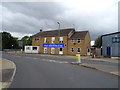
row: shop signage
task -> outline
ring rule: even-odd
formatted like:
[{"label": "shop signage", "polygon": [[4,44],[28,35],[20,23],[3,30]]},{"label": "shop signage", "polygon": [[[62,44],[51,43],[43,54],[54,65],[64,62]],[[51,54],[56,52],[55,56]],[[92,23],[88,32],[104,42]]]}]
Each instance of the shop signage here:
[{"label": "shop signage", "polygon": [[44,43],[44,44],[41,45],[44,47],[59,47],[63,48],[64,46],[64,44],[63,43],[57,44],[55,43],[54,45],[53,43],[49,44]]}]

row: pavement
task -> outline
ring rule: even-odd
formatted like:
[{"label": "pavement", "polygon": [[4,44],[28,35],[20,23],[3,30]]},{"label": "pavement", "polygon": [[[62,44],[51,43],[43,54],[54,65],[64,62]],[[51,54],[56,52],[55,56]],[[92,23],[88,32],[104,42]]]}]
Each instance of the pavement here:
[{"label": "pavement", "polygon": [[10,85],[12,81],[16,71],[16,65],[11,61],[6,59],[0,58],[0,65],[1,63],[0,68],[0,77],[1,75],[0,80],[0,90],[4,88],[8,88]]}]

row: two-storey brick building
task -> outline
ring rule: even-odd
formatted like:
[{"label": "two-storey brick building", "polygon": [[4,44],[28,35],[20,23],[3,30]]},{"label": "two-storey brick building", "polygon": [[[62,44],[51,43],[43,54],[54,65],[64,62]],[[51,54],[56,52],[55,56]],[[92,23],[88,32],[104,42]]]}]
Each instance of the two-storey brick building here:
[{"label": "two-storey brick building", "polygon": [[89,55],[90,53],[90,36],[88,31],[79,31],[79,32],[77,31],[76,33],[75,29],[71,28],[69,29],[63,29],[57,30],[45,31],[41,31],[38,33],[32,36],[32,45],[36,45],[40,47],[40,53],[49,54],[56,54],[71,55],[79,54],[84,55]]}]

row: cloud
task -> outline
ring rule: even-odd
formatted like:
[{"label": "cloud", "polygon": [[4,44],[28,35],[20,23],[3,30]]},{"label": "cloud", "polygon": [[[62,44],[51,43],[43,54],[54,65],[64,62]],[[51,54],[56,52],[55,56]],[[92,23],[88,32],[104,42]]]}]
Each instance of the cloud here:
[{"label": "cloud", "polygon": [[0,15],[2,15],[2,24],[2,29],[9,32],[14,33],[13,35],[15,35],[15,33],[17,33],[16,36],[19,33],[25,35],[34,34],[40,31],[39,30],[41,27],[43,30],[58,29],[58,25],[57,23],[59,20],[60,24],[61,29],[62,28],[66,28],[75,27],[77,31],[78,30],[89,30],[91,35],[92,40],[96,38],[98,36],[102,34],[107,33],[114,32],[118,30],[118,21],[117,23],[118,17],[117,4],[118,0],[94,0],[80,0],[76,1],[70,0],[68,2],[68,0],[65,2],[6,2],[2,3],[2,6],[0,5],[2,8],[2,12],[0,12]]}]

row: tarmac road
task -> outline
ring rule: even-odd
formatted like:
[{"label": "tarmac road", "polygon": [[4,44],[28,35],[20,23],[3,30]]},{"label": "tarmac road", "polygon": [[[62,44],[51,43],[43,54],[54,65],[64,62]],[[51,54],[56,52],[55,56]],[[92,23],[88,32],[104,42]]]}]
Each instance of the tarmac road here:
[{"label": "tarmac road", "polygon": [[104,72],[99,71],[95,69],[85,68],[86,67],[72,65],[66,62],[68,58],[53,57],[39,56],[20,55],[8,54],[3,54],[3,58],[5,58],[13,61],[16,65],[17,70],[16,73],[15,77],[10,87],[8,88],[118,88],[118,76],[109,74]]}]

